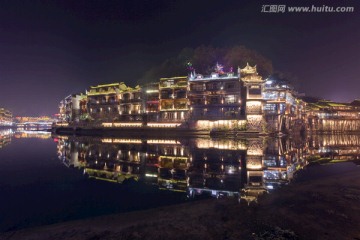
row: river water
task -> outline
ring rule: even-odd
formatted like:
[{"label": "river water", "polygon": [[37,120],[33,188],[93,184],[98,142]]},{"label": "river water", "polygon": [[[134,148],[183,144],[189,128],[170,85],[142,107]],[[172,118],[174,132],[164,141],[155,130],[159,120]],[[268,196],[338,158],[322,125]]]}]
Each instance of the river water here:
[{"label": "river water", "polygon": [[325,158],[341,160],[357,160],[360,155],[360,137],[339,135],[313,136],[305,139],[287,138],[246,138],[232,139],[186,138],[171,139],[161,138],[138,139],[127,137],[104,138],[98,137],[54,136],[47,132],[28,131],[0,130],[0,232],[107,214],[139,210],[211,197],[232,197],[249,203],[257,201],[257,197],[266,192],[272,192],[277,188],[294,180],[297,171],[306,167],[308,158]]}]

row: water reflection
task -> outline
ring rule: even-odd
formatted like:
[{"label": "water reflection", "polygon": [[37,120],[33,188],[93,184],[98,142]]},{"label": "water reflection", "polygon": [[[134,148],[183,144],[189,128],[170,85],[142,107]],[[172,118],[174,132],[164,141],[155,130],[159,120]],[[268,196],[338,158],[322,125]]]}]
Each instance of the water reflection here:
[{"label": "water reflection", "polygon": [[14,138],[33,138],[46,139],[50,139],[51,137],[51,133],[46,131],[39,131],[23,130],[21,131],[17,130],[14,134]]},{"label": "water reflection", "polygon": [[84,174],[91,178],[121,183],[134,180],[156,185],[161,189],[186,192],[190,198],[200,195],[209,195],[217,197],[226,196],[238,196],[242,199],[249,201],[256,201],[258,195],[273,189],[283,184],[287,184],[293,177],[294,172],[306,164],[304,157],[304,144],[288,139],[253,138],[241,139],[214,139],[206,138],[177,140],[173,139],[138,139],[77,137],[70,136],[66,137],[57,137],[59,158],[67,166],[83,169]]},{"label": "water reflection", "polygon": [[309,137],[307,142],[308,154],[309,156],[318,157],[325,157],[333,159],[346,160],[360,160],[360,135],[316,135]]}]

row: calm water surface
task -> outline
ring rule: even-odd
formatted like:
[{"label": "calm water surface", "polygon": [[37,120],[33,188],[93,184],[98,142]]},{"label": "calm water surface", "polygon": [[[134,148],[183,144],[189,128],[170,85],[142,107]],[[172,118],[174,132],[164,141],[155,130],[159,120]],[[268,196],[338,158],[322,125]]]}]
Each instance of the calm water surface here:
[{"label": "calm water surface", "polygon": [[[270,191],[293,180],[295,172],[307,164],[305,159],[310,156],[328,157],[339,159],[359,159],[360,136],[316,136],[305,140],[254,138],[232,140],[203,138],[195,139],[156,139],[104,138],[52,136],[44,132],[24,132],[0,129],[0,231],[5,231],[87,217],[149,208],[182,202],[203,197],[235,197],[248,202],[255,201],[260,194]],[[330,171],[348,171],[350,164]],[[317,177],[316,173],[309,172],[308,176]]]}]

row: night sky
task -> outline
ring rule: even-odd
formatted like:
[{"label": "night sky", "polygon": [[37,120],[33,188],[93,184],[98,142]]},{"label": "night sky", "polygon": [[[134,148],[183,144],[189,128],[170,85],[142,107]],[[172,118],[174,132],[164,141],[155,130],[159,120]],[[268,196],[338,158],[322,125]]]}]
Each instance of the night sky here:
[{"label": "night sky", "polygon": [[[85,1],[81,0],[67,1],[30,1],[2,0],[0,4],[0,79],[1,83],[0,106],[10,109],[16,116],[33,115],[51,115],[58,112],[58,104],[61,99],[72,93],[82,92],[91,85],[123,81],[133,87],[148,69],[175,55],[185,47],[197,47],[204,44],[219,47],[242,45],[255,50],[272,60],[274,69],[291,74],[296,88],[307,95],[338,101],[350,101],[360,97],[360,2],[356,0],[327,1],[283,0],[250,1],[232,0],[217,1],[211,0],[204,1],[188,0],[173,1],[169,0],[159,1],[122,0],[114,1]],[[288,6],[352,6],[356,9],[353,13],[261,13],[262,4],[284,4]]]}]

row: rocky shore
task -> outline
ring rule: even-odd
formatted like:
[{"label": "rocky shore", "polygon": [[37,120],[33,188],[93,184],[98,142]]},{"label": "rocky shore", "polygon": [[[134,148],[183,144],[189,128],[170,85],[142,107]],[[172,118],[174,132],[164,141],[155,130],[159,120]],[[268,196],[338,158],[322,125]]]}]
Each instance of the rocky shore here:
[{"label": "rocky shore", "polygon": [[352,163],[340,163],[338,164],[310,166],[305,170],[300,171],[294,182],[270,194],[263,195],[259,200],[259,204],[240,202],[236,198],[224,199],[211,199],[203,200],[148,210],[115,215],[103,216],[95,218],[62,223],[0,234],[0,240],[13,240],[22,239],[35,240],[50,239],[55,240],[59,239],[78,240],[83,239],[92,240],[99,239],[103,240],[142,239],[247,239],[360,239],[360,169]]}]

